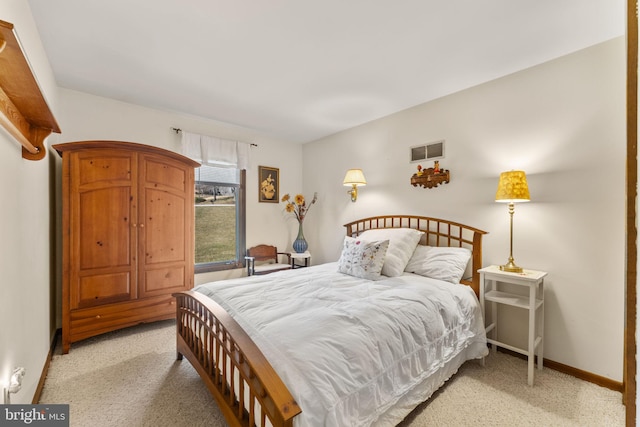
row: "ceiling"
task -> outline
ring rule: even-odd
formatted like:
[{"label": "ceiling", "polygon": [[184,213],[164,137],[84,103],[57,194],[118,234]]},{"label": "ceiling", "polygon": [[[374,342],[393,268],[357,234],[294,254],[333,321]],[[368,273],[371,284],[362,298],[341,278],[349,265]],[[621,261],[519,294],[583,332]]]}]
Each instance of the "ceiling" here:
[{"label": "ceiling", "polygon": [[625,0],[252,0],[28,0],[58,84],[63,87],[167,111],[178,112],[250,128],[272,138],[292,142],[308,142],[625,34]]}]

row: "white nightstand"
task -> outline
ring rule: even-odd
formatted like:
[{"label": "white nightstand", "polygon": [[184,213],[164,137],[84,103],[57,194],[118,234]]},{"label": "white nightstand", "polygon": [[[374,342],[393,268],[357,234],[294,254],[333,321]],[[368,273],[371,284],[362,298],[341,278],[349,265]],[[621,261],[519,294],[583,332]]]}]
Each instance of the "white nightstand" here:
[{"label": "white nightstand", "polygon": [[[498,266],[493,265],[479,270],[480,276],[480,300],[483,316],[485,315],[485,302],[491,302],[491,318],[489,323],[486,327],[487,341],[493,345],[493,351],[499,346],[528,356],[528,384],[532,387],[534,380],[534,358],[537,354],[537,363],[538,369],[542,369],[543,365],[544,301],[544,278],[547,274],[546,272],[530,270],[525,270],[521,273],[502,272]],[[497,304],[503,304],[528,310],[529,314],[528,341],[528,348],[525,350],[497,341]],[[528,288],[528,295],[506,292],[498,290],[498,283],[511,284]],[[485,316],[485,324],[487,320]]]},{"label": "white nightstand", "polygon": [[[298,253],[294,252],[290,253],[291,261],[291,265],[292,269],[299,268],[308,267],[310,262],[311,254],[307,251],[303,253]],[[300,264],[296,263],[296,260],[304,260],[304,264]]]}]

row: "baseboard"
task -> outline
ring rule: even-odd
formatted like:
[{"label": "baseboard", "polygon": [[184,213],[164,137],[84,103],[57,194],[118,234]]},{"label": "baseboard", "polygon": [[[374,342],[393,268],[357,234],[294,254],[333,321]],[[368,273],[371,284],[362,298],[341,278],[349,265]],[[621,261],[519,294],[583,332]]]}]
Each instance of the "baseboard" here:
[{"label": "baseboard", "polygon": [[551,360],[545,359],[543,361],[543,366],[549,367],[549,368],[575,377],[598,385],[618,392],[623,392],[623,383],[585,371]]},{"label": "baseboard", "polygon": [[49,352],[45,361],[41,375],[31,404],[37,404],[39,403],[42,392],[47,375],[51,360],[57,344],[57,342],[61,335],[61,329],[57,329],[53,336]]},{"label": "baseboard", "polygon": [[[543,366],[574,377],[618,392],[623,392],[623,383],[582,370],[545,358],[543,361]],[[527,360],[526,356],[510,350],[498,347],[498,351]]]}]

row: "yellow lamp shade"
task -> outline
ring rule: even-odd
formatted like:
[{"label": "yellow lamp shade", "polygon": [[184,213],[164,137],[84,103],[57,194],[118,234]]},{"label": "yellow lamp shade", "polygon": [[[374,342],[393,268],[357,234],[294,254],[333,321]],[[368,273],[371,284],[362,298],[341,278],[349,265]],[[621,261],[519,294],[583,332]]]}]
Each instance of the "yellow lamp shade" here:
[{"label": "yellow lamp shade", "polygon": [[495,202],[513,203],[530,201],[530,196],[525,172],[521,171],[510,171],[501,173],[495,198]]},{"label": "yellow lamp shade", "polygon": [[361,169],[349,169],[346,173],[343,183],[344,186],[350,186],[354,185],[359,186],[365,186],[367,183],[363,173]]}]

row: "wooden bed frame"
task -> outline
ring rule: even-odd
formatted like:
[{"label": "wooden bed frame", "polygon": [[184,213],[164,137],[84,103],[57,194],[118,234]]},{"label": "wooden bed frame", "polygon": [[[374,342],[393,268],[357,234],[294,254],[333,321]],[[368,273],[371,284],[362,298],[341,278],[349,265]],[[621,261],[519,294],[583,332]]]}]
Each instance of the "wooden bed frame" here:
[{"label": "wooden bed frame", "polygon": [[[218,304],[204,295],[193,291],[174,293],[177,300],[177,357],[180,361],[185,356],[197,371],[217,402],[230,426],[265,426],[267,419],[273,427],[292,426],[294,417],[302,412],[289,391],[260,350],[232,317]],[[347,234],[354,237],[369,229],[390,228],[412,228],[424,231],[425,237],[420,243],[432,246],[467,247],[472,251],[470,278],[462,279],[461,283],[471,286],[477,295],[479,290],[479,270],[482,266],[482,251],[481,242],[484,231],[458,223],[435,218],[404,215],[389,215],[362,219],[346,224]]]},{"label": "wooden bed frame", "polygon": [[426,234],[419,244],[432,246],[455,247],[465,247],[472,251],[470,276],[462,278],[461,283],[470,286],[479,297],[479,275],[478,270],[482,268],[482,236],[488,232],[462,224],[442,219],[428,217],[407,215],[388,215],[360,219],[344,225],[347,229],[346,235],[354,237],[369,229],[392,228],[410,228],[422,231]]}]

